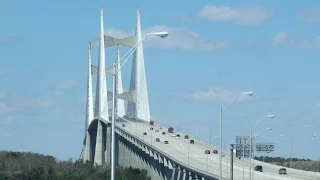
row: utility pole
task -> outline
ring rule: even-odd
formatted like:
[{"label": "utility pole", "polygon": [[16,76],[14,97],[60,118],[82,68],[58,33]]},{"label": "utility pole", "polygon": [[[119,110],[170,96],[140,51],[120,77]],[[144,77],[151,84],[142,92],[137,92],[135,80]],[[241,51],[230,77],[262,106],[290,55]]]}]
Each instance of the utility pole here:
[{"label": "utility pole", "polygon": [[291,153],[290,158],[290,168],[292,165],[292,139],[290,142],[290,155]]},{"label": "utility pole", "polygon": [[233,180],[233,159],[234,153],[233,155],[234,146],[235,145],[231,144],[230,155],[230,180]]}]

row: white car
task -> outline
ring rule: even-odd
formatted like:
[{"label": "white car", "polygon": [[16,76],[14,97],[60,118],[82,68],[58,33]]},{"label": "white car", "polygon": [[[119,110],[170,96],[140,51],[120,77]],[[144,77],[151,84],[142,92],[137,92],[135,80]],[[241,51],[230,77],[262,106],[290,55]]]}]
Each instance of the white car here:
[{"label": "white car", "polygon": [[176,139],[180,139],[181,138],[177,136]]}]

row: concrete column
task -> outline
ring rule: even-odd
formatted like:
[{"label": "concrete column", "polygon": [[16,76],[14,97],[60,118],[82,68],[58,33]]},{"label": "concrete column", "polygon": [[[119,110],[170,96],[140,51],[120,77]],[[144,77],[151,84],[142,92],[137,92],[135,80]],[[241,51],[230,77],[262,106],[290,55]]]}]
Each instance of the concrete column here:
[{"label": "concrete column", "polygon": [[103,159],[103,149],[102,138],[103,140],[102,135],[102,125],[100,120],[98,120],[97,127],[96,144],[95,151],[94,164],[97,165],[102,165]]},{"label": "concrete column", "polygon": [[86,138],[84,152],[83,156],[83,160],[84,162],[92,160],[91,159],[91,146],[90,139],[90,135],[88,131],[86,131]]},{"label": "concrete column", "polygon": [[189,179],[190,180],[195,180],[195,175],[192,171]]}]

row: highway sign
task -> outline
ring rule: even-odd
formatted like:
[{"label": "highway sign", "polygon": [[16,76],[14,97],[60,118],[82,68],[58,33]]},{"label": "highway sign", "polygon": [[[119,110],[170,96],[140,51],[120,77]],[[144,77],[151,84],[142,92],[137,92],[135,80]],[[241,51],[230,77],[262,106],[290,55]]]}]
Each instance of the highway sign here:
[{"label": "highway sign", "polygon": [[256,143],[256,146],[255,147],[257,152],[263,151],[267,152],[271,152],[274,151],[274,143]]}]

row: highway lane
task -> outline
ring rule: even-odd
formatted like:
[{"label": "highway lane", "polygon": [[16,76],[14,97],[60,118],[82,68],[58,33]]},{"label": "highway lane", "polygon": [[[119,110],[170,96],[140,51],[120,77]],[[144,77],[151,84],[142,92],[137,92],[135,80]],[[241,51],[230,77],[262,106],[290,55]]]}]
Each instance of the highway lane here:
[{"label": "highway lane", "polygon": [[[129,129],[129,131],[144,140],[148,143],[157,148],[165,152],[174,156],[178,160],[193,169],[200,169],[204,171],[207,171],[211,174],[219,175],[219,155],[212,153],[212,149],[218,149],[218,148],[205,143],[199,140],[195,139],[195,144],[190,144],[188,140],[183,139],[183,134],[179,133],[182,137],[179,139],[172,137],[170,133],[167,133],[166,128],[159,129],[159,132],[154,132],[157,127],[153,126],[155,130],[150,130],[150,125],[146,123],[129,122],[125,122],[126,126],[125,129]],[[311,172],[295,170],[287,167],[288,175],[279,175],[278,172],[279,166],[274,165],[257,161],[255,161],[255,165],[262,165],[265,172],[255,172],[255,179],[264,180],[276,179],[283,180],[287,179],[298,180],[309,180],[320,179],[319,173],[315,173]],[[234,179],[236,180],[249,179],[249,159],[240,159],[234,158]],[[223,177],[227,178],[230,174],[228,165],[230,160],[230,151],[224,150],[224,154],[227,156],[223,158]],[[210,150],[211,154],[206,155],[204,152],[206,149]],[[163,144],[164,140],[169,140],[169,144]],[[160,138],[160,142],[155,142],[156,137]],[[165,130],[166,135],[160,134]],[[143,132],[147,132],[147,135],[143,135]],[[119,123],[118,122],[119,126],[123,123]]]},{"label": "highway lane", "polygon": [[[199,149],[197,145],[189,144],[189,140],[179,139],[179,140],[171,136],[171,134],[167,133],[164,135],[160,134],[162,133],[161,129],[158,133],[149,130],[150,126],[146,125],[141,125],[142,128],[138,128],[139,126],[134,123],[130,124],[126,124],[126,129],[131,129],[130,132],[131,132],[148,143],[169,154],[173,154],[175,158],[182,162],[187,166],[191,168],[196,170],[196,169],[205,171],[215,175],[219,174],[219,166],[218,161],[219,163],[218,155],[211,154],[207,155],[203,152],[207,149]],[[230,172],[228,167],[224,165],[223,172],[223,177],[227,178]],[[155,137],[159,137],[161,141],[160,143],[155,142]],[[169,144],[163,144],[164,140],[169,140]],[[147,135],[143,136],[143,132],[147,132]],[[223,160],[224,164],[229,163],[225,160]],[[242,168],[240,172],[242,175]],[[188,150],[189,152],[189,158],[188,157]]]}]

